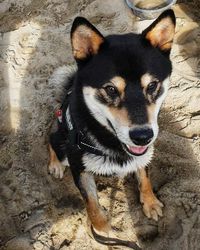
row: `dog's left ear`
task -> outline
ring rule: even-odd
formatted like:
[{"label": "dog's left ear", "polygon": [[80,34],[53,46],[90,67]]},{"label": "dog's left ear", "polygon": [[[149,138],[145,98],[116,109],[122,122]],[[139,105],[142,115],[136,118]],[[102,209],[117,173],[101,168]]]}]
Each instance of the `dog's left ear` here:
[{"label": "dog's left ear", "polygon": [[77,61],[80,61],[85,60],[98,53],[99,50],[104,41],[104,38],[102,34],[86,19],[82,17],[76,17],[73,23],[71,31],[71,39],[72,49],[74,57]]},{"label": "dog's left ear", "polygon": [[166,53],[169,54],[172,44],[175,32],[175,28],[176,22],[175,16],[173,10],[169,9],[162,13],[149,27],[142,32],[143,37],[148,40],[152,46],[157,48]]}]

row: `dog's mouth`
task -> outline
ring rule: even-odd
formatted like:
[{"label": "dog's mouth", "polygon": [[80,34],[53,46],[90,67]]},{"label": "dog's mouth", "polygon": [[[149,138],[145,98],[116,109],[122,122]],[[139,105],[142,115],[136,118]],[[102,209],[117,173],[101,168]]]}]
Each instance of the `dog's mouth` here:
[{"label": "dog's mouth", "polygon": [[[122,143],[122,145],[124,149],[127,153],[131,155],[138,156],[144,155],[147,151],[148,150],[148,146],[130,146],[124,143]],[[114,128],[111,122],[107,119],[108,123],[116,135],[117,136],[116,130]]]},{"label": "dog's mouth", "polygon": [[148,148],[148,146],[130,146],[126,144],[124,144],[124,147],[126,151],[130,154],[135,156],[139,156],[143,155],[147,152]]}]

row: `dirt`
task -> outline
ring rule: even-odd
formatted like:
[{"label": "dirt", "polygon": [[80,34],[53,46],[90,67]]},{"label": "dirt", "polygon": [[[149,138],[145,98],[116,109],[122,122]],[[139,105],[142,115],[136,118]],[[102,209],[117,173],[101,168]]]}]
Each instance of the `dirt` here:
[{"label": "dirt", "polygon": [[[74,64],[71,52],[69,36],[70,29],[73,18],[78,15],[84,16],[94,23],[103,34],[134,32],[144,29],[151,21],[140,21],[134,17],[123,1],[117,0],[102,1],[98,0],[82,0],[78,1],[66,0],[45,0],[41,1],[1,0],[0,5],[0,121],[0,250],[23,250],[92,249],[109,249],[97,243],[88,236],[86,225],[86,213],[83,202],[74,184],[69,170],[67,170],[63,180],[59,181],[50,176],[47,170],[48,160],[47,141],[50,126],[54,116],[54,111],[59,104],[57,100],[61,87],[58,83],[52,84],[49,79],[54,71],[61,66]],[[147,219],[144,215],[139,201],[136,178],[132,176],[123,179],[96,177],[99,192],[100,202],[111,215],[111,223],[120,239],[135,240],[143,249],[154,250],[181,249],[200,250],[200,105],[200,8],[198,0],[177,3],[175,8],[177,19],[177,30],[172,52],[173,70],[168,96],[163,106],[160,116],[160,132],[156,145],[155,157],[150,166],[153,186],[160,200],[165,204],[163,217],[157,222]]]}]

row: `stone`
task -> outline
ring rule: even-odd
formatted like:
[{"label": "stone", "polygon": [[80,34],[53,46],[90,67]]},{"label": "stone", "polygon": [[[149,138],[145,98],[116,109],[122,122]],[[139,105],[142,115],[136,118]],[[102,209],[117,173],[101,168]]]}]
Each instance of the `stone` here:
[{"label": "stone", "polygon": [[6,244],[6,250],[32,250],[34,249],[29,238],[27,237],[29,236],[18,236],[11,240]]},{"label": "stone", "polygon": [[188,42],[192,42],[193,40],[197,38],[198,33],[200,33],[200,31],[198,23],[190,21],[188,23],[187,21],[182,25],[184,26],[180,27],[175,35],[174,41],[179,44],[184,44]]},{"label": "stone", "polygon": [[190,8],[187,4],[181,3],[177,4],[176,4],[172,7],[173,11],[174,9],[175,15],[177,18],[186,19],[192,21],[192,18],[189,16],[191,16],[191,12]]}]

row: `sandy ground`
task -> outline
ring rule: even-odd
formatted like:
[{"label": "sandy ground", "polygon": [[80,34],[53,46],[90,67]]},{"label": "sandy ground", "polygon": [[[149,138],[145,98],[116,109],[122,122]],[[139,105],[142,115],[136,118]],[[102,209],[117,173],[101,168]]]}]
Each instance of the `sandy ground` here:
[{"label": "sandy ground", "polygon": [[[0,142],[0,250],[27,250],[90,249],[103,250],[108,248],[100,245],[88,236],[86,228],[86,214],[82,200],[73,183],[70,172],[66,171],[63,181],[56,180],[47,173],[48,156],[47,143],[49,128],[53,118],[60,86],[50,84],[48,80],[54,70],[60,66],[73,64],[69,38],[70,27],[74,17],[80,14],[86,17],[98,27],[103,34],[137,31],[148,25],[149,21],[138,21],[126,7],[122,0],[110,0],[106,1],[94,0],[25,0],[0,0]],[[177,18],[177,31],[171,57],[174,66],[169,93],[160,116],[160,134],[156,144],[156,150],[154,159],[151,165],[151,177],[154,188],[159,198],[165,205],[163,218],[157,223],[146,218],[143,213],[139,201],[136,180],[134,176],[129,176],[123,180],[112,178],[97,177],[97,182],[101,204],[106,208],[111,215],[111,222],[119,237],[128,240],[136,240],[143,249],[162,250],[200,250],[200,107],[200,11],[199,0],[194,1],[186,1],[175,6]]]}]

